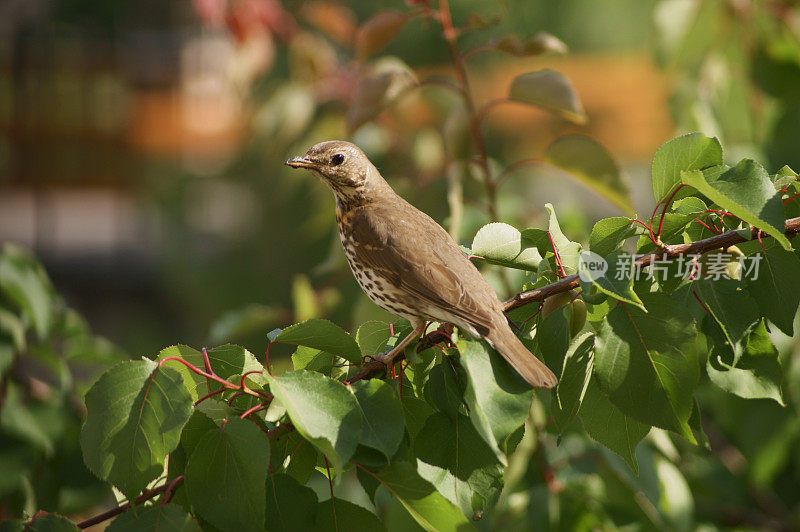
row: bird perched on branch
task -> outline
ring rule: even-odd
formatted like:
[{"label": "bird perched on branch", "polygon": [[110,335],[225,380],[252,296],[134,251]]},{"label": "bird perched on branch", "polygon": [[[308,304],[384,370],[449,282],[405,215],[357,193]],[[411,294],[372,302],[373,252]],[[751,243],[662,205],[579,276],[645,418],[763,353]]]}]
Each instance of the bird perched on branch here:
[{"label": "bird perched on branch", "polygon": [[558,382],[552,371],[528,351],[511,330],[495,292],[446,231],[432,219],[396,194],[361,150],[353,144],[342,141],[329,141],[314,145],[305,155],[291,158],[285,164],[295,168],[307,168],[323,180],[335,193],[337,224],[347,260],[358,283],[371,300],[384,309],[410,321],[414,330],[390,351],[378,357],[388,367],[410,342],[422,334],[427,320],[452,323],[471,336],[483,338],[506,359],[521,376],[534,387],[552,388]]}]

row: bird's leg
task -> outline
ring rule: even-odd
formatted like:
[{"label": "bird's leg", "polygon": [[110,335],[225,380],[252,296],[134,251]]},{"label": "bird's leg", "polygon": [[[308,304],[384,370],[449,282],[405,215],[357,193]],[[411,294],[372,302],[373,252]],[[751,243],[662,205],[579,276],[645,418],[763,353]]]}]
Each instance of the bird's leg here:
[{"label": "bird's leg", "polygon": [[375,359],[381,362],[387,366],[387,369],[392,367],[395,358],[404,352],[405,348],[422,334],[425,328],[426,324],[424,321],[419,321],[412,331],[392,349],[389,352],[375,355]]},{"label": "bird's leg", "polygon": [[381,370],[376,370],[376,365],[384,365],[387,371],[392,367],[395,359],[402,354],[406,346],[421,335],[424,330],[426,325],[423,320],[415,324],[411,323],[414,328],[401,342],[388,352],[375,355],[372,361],[364,365],[348,382],[354,382],[366,378],[379,372]]}]

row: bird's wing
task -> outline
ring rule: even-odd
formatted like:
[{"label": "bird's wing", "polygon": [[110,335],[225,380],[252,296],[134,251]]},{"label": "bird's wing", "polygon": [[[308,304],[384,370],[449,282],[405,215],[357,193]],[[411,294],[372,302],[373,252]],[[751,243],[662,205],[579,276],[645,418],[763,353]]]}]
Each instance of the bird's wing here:
[{"label": "bird's wing", "polygon": [[395,286],[473,325],[481,335],[486,335],[493,321],[492,314],[497,306],[497,296],[447,233],[427,215],[407,204],[413,211],[402,209],[403,215],[399,217],[396,209],[386,213],[374,208],[355,213],[352,228],[356,259],[367,265]]}]

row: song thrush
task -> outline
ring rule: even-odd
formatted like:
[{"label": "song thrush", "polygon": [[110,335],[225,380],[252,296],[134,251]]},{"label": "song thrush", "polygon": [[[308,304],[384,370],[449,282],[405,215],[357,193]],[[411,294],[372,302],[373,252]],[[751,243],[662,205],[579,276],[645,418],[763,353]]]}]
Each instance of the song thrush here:
[{"label": "song thrush", "polygon": [[386,310],[410,321],[414,330],[388,353],[379,358],[389,367],[394,359],[406,346],[423,332],[426,321],[450,322],[472,337],[483,338],[506,359],[523,378],[534,387],[552,388],[558,381],[552,371],[530,353],[512,331],[494,291],[446,231],[432,219],[396,194],[361,150],[349,142],[329,141],[314,145],[305,155],[289,159],[285,164],[297,168],[308,168],[324,181],[335,193],[337,224],[348,263],[358,283],[371,300]]}]

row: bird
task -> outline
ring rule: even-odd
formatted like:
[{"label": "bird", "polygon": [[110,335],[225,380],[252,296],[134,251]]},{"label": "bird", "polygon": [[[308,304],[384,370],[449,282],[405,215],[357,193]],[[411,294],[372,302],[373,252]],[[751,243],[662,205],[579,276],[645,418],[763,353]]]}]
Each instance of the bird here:
[{"label": "bird", "polygon": [[424,332],[427,322],[451,323],[471,337],[483,339],[494,349],[533,387],[553,388],[558,380],[551,370],[528,350],[512,330],[496,294],[478,270],[445,229],[396,193],[360,148],[349,142],[333,140],[315,144],[303,155],[287,159],[286,166],[310,170],[334,192],[336,206],[336,220],[345,255],[355,279],[369,298],[381,308],[410,322],[414,330],[379,359],[388,368],[410,343]]}]

